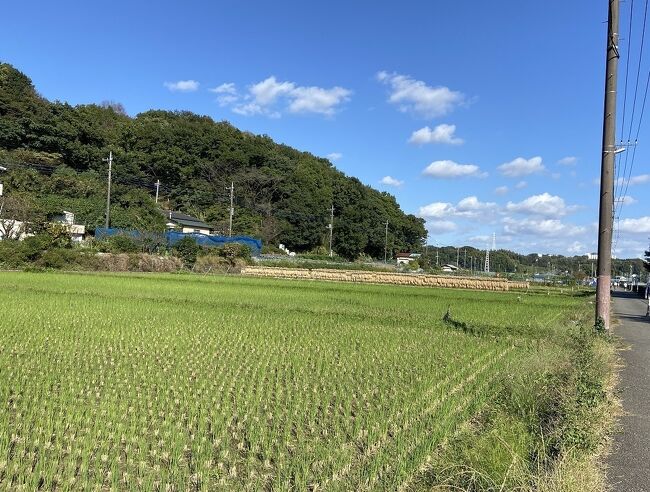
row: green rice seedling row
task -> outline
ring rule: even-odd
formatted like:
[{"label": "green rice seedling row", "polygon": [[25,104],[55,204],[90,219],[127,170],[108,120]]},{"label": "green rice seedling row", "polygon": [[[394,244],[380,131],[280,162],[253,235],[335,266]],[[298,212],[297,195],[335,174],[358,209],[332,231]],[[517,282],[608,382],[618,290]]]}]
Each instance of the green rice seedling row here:
[{"label": "green rice seedling row", "polygon": [[[536,343],[571,321],[585,301],[575,297],[517,292],[488,292],[229,277],[201,277],[189,275],[113,275],[0,272],[0,401],[0,489],[227,490],[393,490],[407,486],[434,450],[496,395],[501,380],[518,369],[518,362],[534,349]],[[446,312],[472,331],[458,329],[442,320]]]}]

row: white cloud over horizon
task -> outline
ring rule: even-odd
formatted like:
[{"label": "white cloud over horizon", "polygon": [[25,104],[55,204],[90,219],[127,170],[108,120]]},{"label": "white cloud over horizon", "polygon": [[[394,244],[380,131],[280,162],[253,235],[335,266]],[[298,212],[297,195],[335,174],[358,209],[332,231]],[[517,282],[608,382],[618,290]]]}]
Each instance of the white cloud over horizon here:
[{"label": "white cloud over horizon", "polygon": [[401,112],[409,112],[425,118],[432,118],[446,115],[458,106],[466,101],[465,95],[460,92],[452,90],[444,86],[430,86],[425,83],[406,75],[381,71],[377,73],[377,80],[384,84],[389,86],[391,90],[388,101],[396,105]]},{"label": "white cloud over horizon", "polygon": [[502,219],[504,231],[509,234],[524,236],[539,236],[549,238],[561,238],[574,237],[583,234],[587,231],[588,227],[565,223],[558,219],[532,218],[517,219],[510,217],[506,217]]},{"label": "white cloud over horizon", "polygon": [[436,143],[454,145],[460,145],[464,143],[464,140],[455,136],[456,126],[447,124],[441,124],[432,129],[428,125],[418,130],[414,131],[408,141],[408,143],[420,145]]},{"label": "white cloud over horizon", "polygon": [[488,174],[486,172],[482,172],[479,167],[473,164],[459,164],[451,160],[441,160],[439,161],[435,161],[430,164],[423,170],[422,175],[443,179],[450,179],[468,177],[486,178]]},{"label": "white cloud over horizon", "polygon": [[334,152],[327,154],[325,157],[331,161],[335,161],[341,159],[343,156],[343,154],[338,152]]},{"label": "white cloud over horizon", "polygon": [[200,83],[194,80],[181,80],[174,82],[164,82],[162,85],[172,92],[193,92],[198,90]]},{"label": "white cloud over horizon", "polygon": [[563,198],[546,192],[541,194],[531,196],[518,203],[510,202],[506,203],[505,210],[508,212],[527,215],[536,215],[549,218],[557,218],[562,217],[576,210],[576,206],[567,206]]}]

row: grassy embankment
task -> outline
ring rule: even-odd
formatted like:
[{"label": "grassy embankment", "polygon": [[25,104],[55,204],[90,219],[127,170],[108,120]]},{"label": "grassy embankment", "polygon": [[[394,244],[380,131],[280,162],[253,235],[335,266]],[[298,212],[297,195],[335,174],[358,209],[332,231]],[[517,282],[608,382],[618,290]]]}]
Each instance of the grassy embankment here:
[{"label": "grassy embankment", "polygon": [[224,277],[51,274],[0,272],[0,373],[0,426],[7,431],[0,442],[0,488],[53,489],[107,487],[118,489],[252,489],[426,489],[451,486],[480,490],[492,489],[595,490],[593,457],[602,442],[602,415],[607,413],[608,342],[588,330],[587,298],[574,293],[550,294],[502,293]]}]

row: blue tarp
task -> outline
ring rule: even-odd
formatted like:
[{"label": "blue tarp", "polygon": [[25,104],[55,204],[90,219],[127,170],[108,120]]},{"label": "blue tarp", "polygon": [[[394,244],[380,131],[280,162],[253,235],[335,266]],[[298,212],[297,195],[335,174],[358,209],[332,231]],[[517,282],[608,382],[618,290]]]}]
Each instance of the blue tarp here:
[{"label": "blue tarp", "polygon": [[[159,234],[163,235],[168,245],[172,246],[185,237],[192,237],[200,246],[211,247],[221,247],[228,243],[236,243],[243,244],[249,247],[253,256],[258,256],[261,254],[262,244],[261,240],[245,236],[216,236],[197,233],[183,233],[171,231]],[[147,234],[157,235],[159,233],[143,233],[133,230],[114,228],[97,228],[95,231],[95,237],[99,239],[120,234],[129,236],[135,238],[139,238]]]}]

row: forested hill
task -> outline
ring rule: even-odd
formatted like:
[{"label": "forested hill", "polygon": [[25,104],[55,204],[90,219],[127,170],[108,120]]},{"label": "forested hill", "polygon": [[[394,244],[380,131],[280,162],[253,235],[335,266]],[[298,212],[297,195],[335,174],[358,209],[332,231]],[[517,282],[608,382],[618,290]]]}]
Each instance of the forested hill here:
[{"label": "forested hill", "polygon": [[[114,154],[112,225],[146,230],[164,227],[158,206],[170,207],[199,217],[224,231],[228,215],[230,182],[234,182],[235,200],[234,233],[254,235],[271,244],[283,243],[297,252],[311,250],[327,245],[330,206],[334,205],[334,249],[341,255],[352,259],[363,253],[384,258],[385,224],[389,220],[389,246],[393,251],[420,250],[426,236],[423,219],[404,213],[391,195],[371,188],[335,169],[329,161],[275,142],[271,138],[240,131],[232,125],[188,112],[150,111],[129,118],[119,104],[109,103],[75,106],[59,102],[51,102],[38,95],[30,79],[9,64],[0,64],[0,164],[9,170],[1,175],[7,197],[14,196],[24,206],[27,202],[32,213],[45,216],[58,214],[63,209],[75,212],[78,221],[92,229],[104,223],[107,165],[103,161],[111,150]],[[161,181],[159,205],[154,204],[154,182]]]}]

